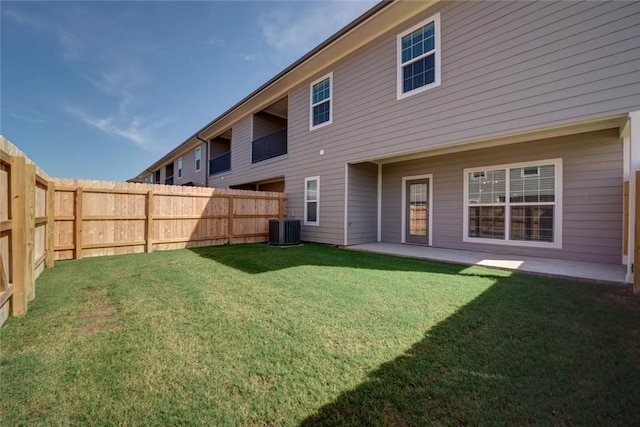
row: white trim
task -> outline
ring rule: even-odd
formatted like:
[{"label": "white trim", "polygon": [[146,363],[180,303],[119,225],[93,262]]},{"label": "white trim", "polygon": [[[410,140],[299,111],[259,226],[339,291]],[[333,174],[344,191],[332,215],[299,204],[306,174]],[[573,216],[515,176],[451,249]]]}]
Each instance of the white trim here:
[{"label": "white trim", "polygon": [[428,227],[429,231],[429,246],[433,246],[433,179],[433,174],[423,174],[425,175],[407,176],[402,177],[402,189],[401,220],[401,243],[406,243],[406,202],[407,198],[406,191],[406,185],[407,181],[425,179],[429,179],[429,197],[428,215],[429,221]]},{"label": "white trim", "polygon": [[[441,86],[441,60],[442,52],[441,48],[440,13],[436,13],[435,15],[419,23],[397,35],[396,49],[397,51],[396,65],[397,71],[397,99],[400,100],[436,87]],[[412,90],[407,92],[403,92],[403,81],[402,76],[403,72],[402,53],[402,38],[419,28],[429,24],[433,22],[435,27],[434,30],[435,41],[433,50],[422,55],[417,58],[422,58],[429,55],[431,51],[435,54],[435,80],[431,83]],[[412,61],[416,60],[415,57]]]},{"label": "white trim", "polygon": [[[194,161],[195,171],[198,172],[201,170],[202,162],[202,149],[201,147],[197,147],[194,154]],[[198,167],[198,151],[200,154],[200,167]]]},{"label": "white trim", "polygon": [[[621,130],[620,137],[623,142],[623,182],[630,182],[630,144],[629,120],[627,120]],[[627,239],[627,248],[623,248],[622,255],[621,253],[622,264],[628,266],[631,262],[628,256],[624,254],[625,251],[630,254],[630,239]],[[632,224],[627,224],[627,229],[622,231],[622,238],[623,242],[625,233],[631,233]],[[624,211],[623,213],[622,223],[624,224]],[[629,204],[631,200],[629,193]],[[624,205],[624,195],[622,201]],[[626,209],[630,209],[629,205]],[[629,190],[630,188],[630,183],[629,184]]]},{"label": "white trim", "polygon": [[182,178],[182,172],[183,160],[181,156],[177,161],[177,176],[179,179]]},{"label": "white trim", "polygon": [[344,246],[348,246],[348,202],[349,198],[348,197],[349,165],[348,163],[345,163],[345,170],[344,199],[344,210],[343,239]]},{"label": "white trim", "polygon": [[[333,114],[333,82],[334,84],[333,76],[333,72],[330,72],[310,83],[309,90],[310,95],[309,102],[310,107],[309,112],[309,129],[313,130],[332,124]],[[313,107],[321,104],[328,101],[329,103],[329,120],[320,124],[313,126]],[[313,86],[328,78],[329,80],[329,98],[325,99],[318,103],[314,104],[313,101]]]},{"label": "white trim", "polygon": [[377,199],[377,242],[381,242],[382,240],[381,236],[382,232],[382,164],[378,162],[378,166]]},{"label": "white trim", "polygon": [[[463,242],[526,247],[555,248],[562,249],[562,215],[563,197],[562,193],[563,179],[562,158],[555,158],[526,162],[469,168],[463,169]],[[505,239],[491,239],[485,238],[469,237],[469,227],[468,176],[471,172],[482,170],[492,170],[503,169],[506,171],[505,180],[505,200],[510,193],[510,181],[508,175],[509,168],[544,165],[552,163],[555,167],[555,182],[554,197],[555,201],[552,203],[539,203],[547,205],[554,205],[554,242],[543,242],[512,240],[508,240],[510,233],[510,210],[508,207],[513,206],[530,205],[526,203],[520,203],[512,204],[506,201],[502,206],[505,206]],[[483,204],[473,205],[474,206],[483,206]]]},{"label": "white trim", "polygon": [[[303,224],[307,226],[319,226],[320,208],[320,176],[316,176],[310,177],[305,178],[304,183],[304,213]],[[314,222],[307,221],[307,202],[308,204],[307,195],[307,182],[317,180],[316,198],[315,203],[316,201],[316,221]]]},{"label": "white trim", "polygon": [[629,130],[629,201],[628,246],[628,260],[626,280],[632,284],[634,281],[634,273],[631,272],[640,266],[634,266],[635,260],[635,224],[640,219],[638,213],[635,208],[636,204],[636,196],[637,188],[639,184],[636,180],[636,171],[640,170],[640,111],[629,112],[629,119],[630,123]]}]

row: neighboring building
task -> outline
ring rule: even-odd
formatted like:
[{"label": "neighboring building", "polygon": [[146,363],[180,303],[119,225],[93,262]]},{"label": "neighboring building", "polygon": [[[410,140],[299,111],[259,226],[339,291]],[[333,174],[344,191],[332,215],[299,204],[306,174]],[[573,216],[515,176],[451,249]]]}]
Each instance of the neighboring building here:
[{"label": "neighboring building", "polygon": [[[629,218],[635,218],[635,171],[640,168],[640,2],[586,2],[405,1],[380,3],[200,130],[136,178],[143,179],[152,172],[163,183],[171,172],[174,184],[190,183],[220,187],[286,191],[288,216],[303,219],[302,240],[342,245],[382,241],[610,263],[628,263],[626,253],[633,253],[633,221],[624,222],[623,182],[630,182]],[[202,157],[201,171],[195,171],[194,149],[198,148]],[[182,157],[182,178],[175,177]]]}]

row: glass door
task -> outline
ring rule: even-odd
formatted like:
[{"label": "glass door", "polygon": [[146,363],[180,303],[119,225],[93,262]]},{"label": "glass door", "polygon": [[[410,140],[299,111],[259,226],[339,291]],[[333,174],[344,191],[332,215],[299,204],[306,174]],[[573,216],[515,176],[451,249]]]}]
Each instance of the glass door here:
[{"label": "glass door", "polygon": [[406,182],[406,243],[424,244],[428,246],[429,242],[429,183],[429,179],[410,180]]}]

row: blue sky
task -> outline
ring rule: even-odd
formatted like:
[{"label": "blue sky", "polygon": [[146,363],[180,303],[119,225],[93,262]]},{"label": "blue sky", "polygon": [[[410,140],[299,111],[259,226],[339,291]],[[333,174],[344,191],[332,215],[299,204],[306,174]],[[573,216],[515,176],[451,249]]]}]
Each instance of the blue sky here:
[{"label": "blue sky", "polygon": [[0,133],[20,148],[36,163],[52,176],[122,181],[131,178],[318,44],[374,5],[376,1],[344,1],[298,1],[110,2],[1,2],[1,51]]}]

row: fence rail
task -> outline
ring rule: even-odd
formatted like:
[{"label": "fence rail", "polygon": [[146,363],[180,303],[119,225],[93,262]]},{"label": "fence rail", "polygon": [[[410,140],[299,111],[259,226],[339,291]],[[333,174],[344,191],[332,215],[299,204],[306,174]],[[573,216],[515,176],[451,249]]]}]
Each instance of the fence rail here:
[{"label": "fence rail", "polygon": [[56,179],[54,252],[56,260],[141,252],[188,247],[263,241],[268,239],[268,219],[285,217],[285,197],[283,193],[172,186],[134,183],[114,183],[93,181]]},{"label": "fence rail", "polygon": [[23,315],[27,313],[28,303],[36,297],[35,281],[44,268],[53,266],[53,200],[54,184],[51,178],[26,157],[19,149],[0,136],[0,326],[4,323],[10,311],[15,315]]},{"label": "fence rail", "polygon": [[35,298],[35,280],[45,267],[53,267],[55,260],[59,260],[211,245],[266,241],[268,237],[268,219],[285,217],[285,194],[280,193],[150,184],[51,178],[26,157],[19,149],[0,135],[0,326],[4,323],[10,312],[14,315],[26,315],[29,301]]}]

